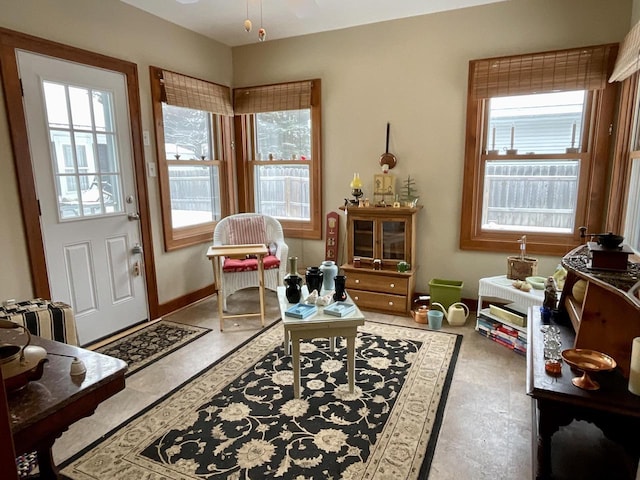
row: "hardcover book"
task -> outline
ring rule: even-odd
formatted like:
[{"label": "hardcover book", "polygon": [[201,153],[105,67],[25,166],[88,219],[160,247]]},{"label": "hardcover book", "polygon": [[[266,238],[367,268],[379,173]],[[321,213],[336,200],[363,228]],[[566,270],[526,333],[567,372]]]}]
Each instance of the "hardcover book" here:
[{"label": "hardcover book", "polygon": [[339,317],[343,317],[349,314],[355,310],[355,305],[351,303],[343,302],[339,301],[332,304],[324,308],[324,313],[335,316]]},{"label": "hardcover book", "polygon": [[307,318],[317,312],[318,310],[317,306],[308,304],[298,303],[288,308],[285,312],[285,316],[301,319]]}]

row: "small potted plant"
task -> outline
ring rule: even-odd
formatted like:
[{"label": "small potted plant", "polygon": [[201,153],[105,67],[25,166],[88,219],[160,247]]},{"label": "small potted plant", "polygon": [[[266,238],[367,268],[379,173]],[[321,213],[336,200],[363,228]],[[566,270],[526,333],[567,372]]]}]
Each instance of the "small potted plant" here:
[{"label": "small potted plant", "polygon": [[409,175],[406,180],[403,181],[403,185],[401,190],[402,194],[402,200],[405,206],[410,207],[416,207],[419,197],[417,194],[417,191],[415,187],[415,180]]}]

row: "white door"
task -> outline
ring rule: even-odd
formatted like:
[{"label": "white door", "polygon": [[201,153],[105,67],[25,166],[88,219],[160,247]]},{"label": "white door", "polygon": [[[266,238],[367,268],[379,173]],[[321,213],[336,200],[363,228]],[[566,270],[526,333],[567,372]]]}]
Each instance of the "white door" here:
[{"label": "white door", "polygon": [[24,94],[24,102],[34,175],[41,214],[40,220],[44,240],[48,277],[53,300],[66,302],[72,306],[75,314],[80,342],[86,344],[147,319],[148,311],[141,250],[128,109],[126,79],[123,74],[30,53],[19,51],[17,57]]}]

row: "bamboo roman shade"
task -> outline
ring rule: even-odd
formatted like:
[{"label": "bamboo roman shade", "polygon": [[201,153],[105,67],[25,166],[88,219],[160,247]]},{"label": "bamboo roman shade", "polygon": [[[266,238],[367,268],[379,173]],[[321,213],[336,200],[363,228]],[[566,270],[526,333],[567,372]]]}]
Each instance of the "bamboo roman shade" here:
[{"label": "bamboo roman shade", "polygon": [[612,74],[608,82],[620,81],[624,80],[640,69],[640,21],[629,31],[622,43],[618,57]]},{"label": "bamboo roman shade", "polygon": [[233,116],[234,112],[231,103],[231,95],[230,88],[173,72],[162,70],[162,79],[163,101],[170,105],[211,112],[211,113],[228,116]]},{"label": "bamboo roman shade", "polygon": [[234,89],[234,108],[235,114],[248,114],[310,108],[312,105],[311,99],[312,85],[312,81],[303,81],[272,85]]},{"label": "bamboo roman shade", "polygon": [[470,62],[472,95],[477,99],[504,96],[574,90],[591,90],[602,89],[606,86],[609,70],[617,51],[617,45],[609,44],[582,48],[476,60]]}]

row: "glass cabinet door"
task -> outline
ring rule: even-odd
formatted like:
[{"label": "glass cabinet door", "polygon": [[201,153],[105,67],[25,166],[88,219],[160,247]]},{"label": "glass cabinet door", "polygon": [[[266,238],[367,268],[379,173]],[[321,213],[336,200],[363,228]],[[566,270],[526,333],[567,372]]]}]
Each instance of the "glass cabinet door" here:
[{"label": "glass cabinet door", "polygon": [[352,240],[353,244],[353,256],[358,257],[372,259],[374,258],[374,222],[371,220],[367,220],[353,219],[353,236]]},{"label": "glass cabinet door", "polygon": [[382,260],[392,260],[401,261],[406,260],[406,221],[399,221],[383,220],[381,223],[382,235],[381,233],[382,245]]}]

